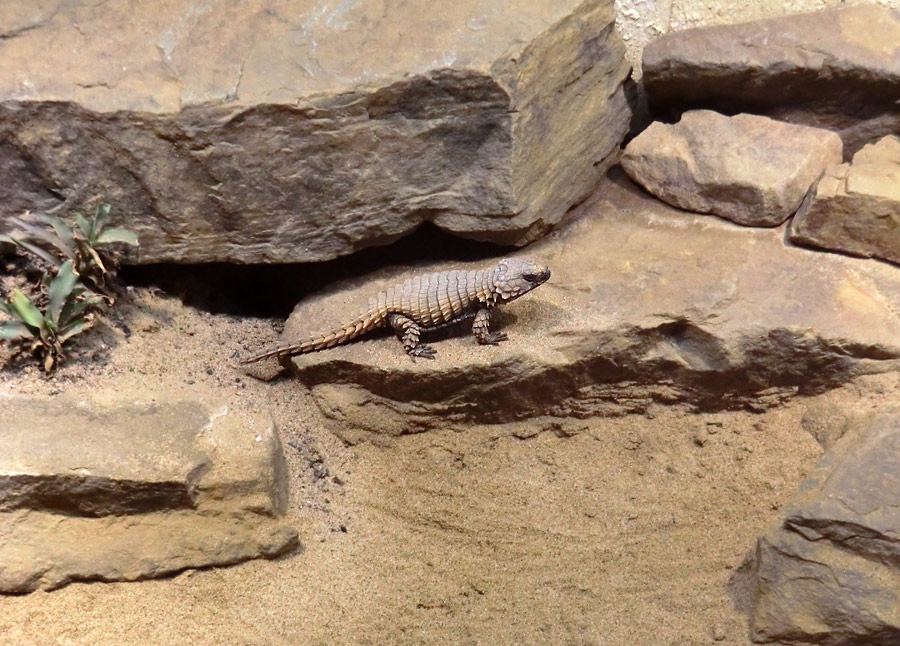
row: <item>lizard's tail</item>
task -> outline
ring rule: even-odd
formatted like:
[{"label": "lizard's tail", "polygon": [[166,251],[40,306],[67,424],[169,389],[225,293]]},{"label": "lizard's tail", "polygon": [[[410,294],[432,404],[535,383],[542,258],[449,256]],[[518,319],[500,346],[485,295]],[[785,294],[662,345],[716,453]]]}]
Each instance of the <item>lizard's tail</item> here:
[{"label": "lizard's tail", "polygon": [[318,334],[299,343],[274,348],[240,361],[240,365],[247,365],[274,357],[280,358],[315,352],[344,344],[365,332],[379,325],[385,318],[384,314],[370,310],[349,323],[330,331]]}]

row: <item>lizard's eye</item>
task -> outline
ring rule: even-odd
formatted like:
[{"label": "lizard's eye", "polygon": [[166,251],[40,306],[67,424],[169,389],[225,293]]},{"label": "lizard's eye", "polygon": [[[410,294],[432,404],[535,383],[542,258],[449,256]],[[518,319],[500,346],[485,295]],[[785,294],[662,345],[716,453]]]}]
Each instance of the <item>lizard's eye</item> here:
[{"label": "lizard's eye", "polygon": [[522,275],[523,279],[529,282],[535,282],[537,278],[536,274],[530,273],[526,273]]}]

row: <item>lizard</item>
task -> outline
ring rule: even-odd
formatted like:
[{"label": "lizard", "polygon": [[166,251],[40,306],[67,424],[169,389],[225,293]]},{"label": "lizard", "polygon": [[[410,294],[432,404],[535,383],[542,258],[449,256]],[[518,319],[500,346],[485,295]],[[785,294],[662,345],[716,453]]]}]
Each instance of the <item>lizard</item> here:
[{"label": "lizard", "polygon": [[273,357],[281,358],[316,352],[344,344],[374,329],[386,326],[392,327],[408,355],[413,358],[433,359],[437,351],[420,341],[421,331],[443,327],[474,316],[472,332],[480,345],[496,345],[508,338],[504,332],[490,332],[490,317],[492,309],[501,304],[510,302],[531,291],[548,280],[552,272],[545,266],[527,259],[503,258],[492,267],[476,270],[454,270],[416,275],[370,299],[367,307],[355,318],[343,325],[312,336],[300,342],[271,349],[241,361],[245,365]]}]

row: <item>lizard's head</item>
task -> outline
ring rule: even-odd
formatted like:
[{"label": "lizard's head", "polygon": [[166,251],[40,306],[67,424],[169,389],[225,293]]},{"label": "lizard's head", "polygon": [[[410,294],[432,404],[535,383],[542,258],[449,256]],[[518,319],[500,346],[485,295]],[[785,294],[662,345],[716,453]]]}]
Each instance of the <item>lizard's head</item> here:
[{"label": "lizard's head", "polygon": [[551,273],[548,267],[526,259],[508,258],[499,261],[494,276],[494,295],[497,302],[502,303],[511,301],[529,292],[545,282],[550,278]]}]

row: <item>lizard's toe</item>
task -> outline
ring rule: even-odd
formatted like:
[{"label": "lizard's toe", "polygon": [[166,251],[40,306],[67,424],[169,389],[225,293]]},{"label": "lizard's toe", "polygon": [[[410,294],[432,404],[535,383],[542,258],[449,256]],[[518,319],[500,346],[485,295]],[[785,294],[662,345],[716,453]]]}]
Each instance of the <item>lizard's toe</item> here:
[{"label": "lizard's toe", "polygon": [[436,355],[436,351],[430,346],[424,344],[420,344],[409,351],[409,356],[414,359],[417,358],[434,359]]},{"label": "lizard's toe", "polygon": [[496,332],[488,335],[482,339],[479,340],[480,343],[484,345],[498,345],[500,342],[508,340],[508,335],[504,332]]}]

